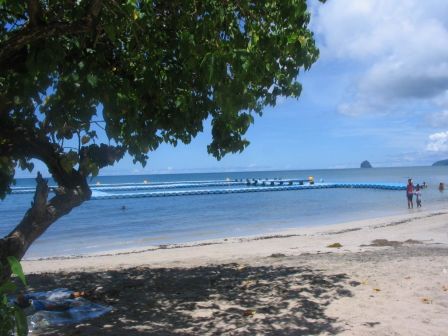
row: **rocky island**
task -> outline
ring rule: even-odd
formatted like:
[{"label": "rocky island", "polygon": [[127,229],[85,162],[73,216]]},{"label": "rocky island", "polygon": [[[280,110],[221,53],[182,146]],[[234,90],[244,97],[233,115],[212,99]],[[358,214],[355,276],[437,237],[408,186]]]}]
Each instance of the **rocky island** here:
[{"label": "rocky island", "polygon": [[444,159],[446,160],[441,160],[436,162],[431,165],[433,166],[448,166],[448,159]]},{"label": "rocky island", "polygon": [[360,168],[372,168],[372,166],[369,161],[366,160],[364,161],[360,164]]}]

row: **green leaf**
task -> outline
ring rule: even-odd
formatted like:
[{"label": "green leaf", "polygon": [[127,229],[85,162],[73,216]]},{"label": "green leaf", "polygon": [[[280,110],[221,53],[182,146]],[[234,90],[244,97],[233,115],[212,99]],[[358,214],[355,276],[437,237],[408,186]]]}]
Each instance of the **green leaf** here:
[{"label": "green leaf", "polygon": [[27,285],[27,284],[23,270],[21,265],[17,258],[13,256],[9,256],[8,255],[7,260],[11,268],[12,273],[18,276],[19,278],[26,287]]},{"label": "green leaf", "polygon": [[65,157],[62,157],[60,161],[60,163],[65,172],[69,173],[72,170],[73,166],[72,162]]},{"label": "green leaf", "polygon": [[96,76],[92,74],[88,74],[87,76],[87,80],[89,84],[93,87],[96,87],[98,80],[97,76]]},{"label": "green leaf", "polygon": [[250,66],[250,65],[249,61],[245,60],[242,64],[242,67],[244,71],[248,71],[248,70]]},{"label": "green leaf", "polygon": [[289,35],[287,39],[290,44],[294,43],[299,37],[297,33],[292,33],[294,34]]},{"label": "green leaf", "polygon": [[15,292],[17,288],[17,286],[13,283],[9,281],[0,286],[0,294],[9,294]]},{"label": "green leaf", "polygon": [[84,145],[88,143],[90,141],[90,137],[86,135],[84,135],[83,137],[82,135],[81,142],[83,145]]},{"label": "green leaf", "polygon": [[105,25],[103,28],[106,33],[106,34],[111,41],[114,42],[115,42],[116,38],[116,33],[115,28],[114,28],[111,26]]},{"label": "green leaf", "polygon": [[308,42],[308,38],[304,36],[300,36],[298,39],[300,43],[304,48]]},{"label": "green leaf", "polygon": [[214,74],[215,58],[213,54],[210,56],[209,71],[209,76],[208,81],[211,82],[212,82]]},{"label": "green leaf", "polygon": [[17,335],[20,336],[24,336],[28,335],[28,326],[26,317],[23,311],[18,307],[14,307],[14,316],[16,321]]}]

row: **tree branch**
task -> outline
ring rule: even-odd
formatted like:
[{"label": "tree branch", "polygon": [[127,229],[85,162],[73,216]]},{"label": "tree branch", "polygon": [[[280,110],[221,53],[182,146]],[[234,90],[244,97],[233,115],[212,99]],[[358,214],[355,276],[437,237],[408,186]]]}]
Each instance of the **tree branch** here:
[{"label": "tree branch", "polygon": [[87,16],[91,18],[92,19],[97,18],[101,10],[102,6],[102,0],[93,0],[90,4]]},{"label": "tree branch", "polygon": [[28,25],[30,27],[34,27],[40,25],[43,21],[43,13],[41,5],[39,0],[29,0],[27,1],[28,7],[29,20]]},{"label": "tree branch", "polygon": [[46,180],[44,180],[40,172],[39,171],[37,175],[36,182],[37,184],[33,202],[32,204],[32,208],[31,208],[35,215],[38,219],[42,218],[45,214],[44,210],[46,205],[49,191],[48,184]]},{"label": "tree branch", "polygon": [[64,35],[76,35],[91,32],[95,32],[96,28],[96,22],[102,7],[102,0],[94,0],[92,1],[84,18],[77,22],[55,22],[45,25],[41,25],[42,17],[42,10],[38,0],[28,0],[28,9],[30,17],[28,25],[23,29],[17,31],[7,40],[0,44],[0,69],[8,69],[9,65],[14,65],[15,61],[19,58],[27,45],[36,43],[43,40]]},{"label": "tree branch", "polygon": [[74,169],[70,171],[66,171],[61,163],[63,153],[63,149],[59,146],[50,142],[50,141],[45,135],[37,133],[35,129],[15,125],[15,123],[5,118],[0,118],[0,132],[3,143],[0,144],[0,151],[2,155],[13,157],[25,157],[38,159],[44,162],[57,183],[61,186],[67,189],[74,189],[80,187],[85,190],[89,188],[85,177],[79,172]]},{"label": "tree branch", "polygon": [[49,226],[61,217],[67,214],[74,208],[80,205],[86,200],[90,198],[91,193],[90,189],[84,189],[80,187],[73,189],[68,189],[60,188],[57,194],[51,200],[47,202],[49,188],[46,180],[44,180],[39,172],[36,180],[37,184],[33,202],[31,207],[26,213],[21,222],[4,238],[0,242],[1,249],[0,254],[1,257],[14,256],[20,260],[34,241],[45,232]]},{"label": "tree branch", "polygon": [[21,51],[28,45],[34,43],[57,36],[64,35],[73,35],[85,33],[89,31],[89,27],[85,22],[71,23],[64,23],[59,22],[43,26],[39,26],[32,29],[24,29],[19,31],[12,37],[0,44],[0,68],[7,70],[7,68],[3,68],[13,60],[20,56]]}]

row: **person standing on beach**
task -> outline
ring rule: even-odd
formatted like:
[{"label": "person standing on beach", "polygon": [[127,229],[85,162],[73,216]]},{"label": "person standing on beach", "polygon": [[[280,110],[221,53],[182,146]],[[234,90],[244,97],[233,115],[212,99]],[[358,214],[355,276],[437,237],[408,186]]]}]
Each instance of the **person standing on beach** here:
[{"label": "person standing on beach", "polygon": [[408,181],[406,195],[407,193],[408,209],[414,208],[413,207],[413,199],[414,187],[412,181],[413,180],[409,178]]}]

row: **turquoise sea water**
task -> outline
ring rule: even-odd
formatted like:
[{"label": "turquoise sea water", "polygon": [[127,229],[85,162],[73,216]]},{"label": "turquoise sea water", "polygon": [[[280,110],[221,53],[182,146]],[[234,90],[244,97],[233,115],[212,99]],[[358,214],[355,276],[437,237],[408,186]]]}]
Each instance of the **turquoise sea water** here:
[{"label": "turquoise sea water", "polygon": [[[68,255],[76,255],[155,245],[195,241],[208,239],[271,233],[289,228],[323,225],[355,220],[408,213],[404,191],[394,191],[367,189],[321,189],[317,190],[285,191],[238,194],[182,196],[176,197],[98,200],[88,201],[52,225],[33,245],[27,253],[26,258],[33,258]],[[250,172],[130,176],[105,176],[94,179],[91,183],[109,184],[155,182],[198,181],[256,178],[305,178],[313,175],[316,181],[335,182],[371,182],[406,183],[408,177],[412,177],[415,183],[426,182],[430,188],[423,190],[423,210],[445,208],[448,203],[448,191],[440,193],[437,187],[440,182],[447,182],[448,167],[407,167],[402,168],[347,169],[325,170]],[[19,221],[32,201],[32,194],[12,194],[0,203],[0,235],[6,235]],[[29,187],[34,185],[34,179],[18,179],[16,187]]]}]

